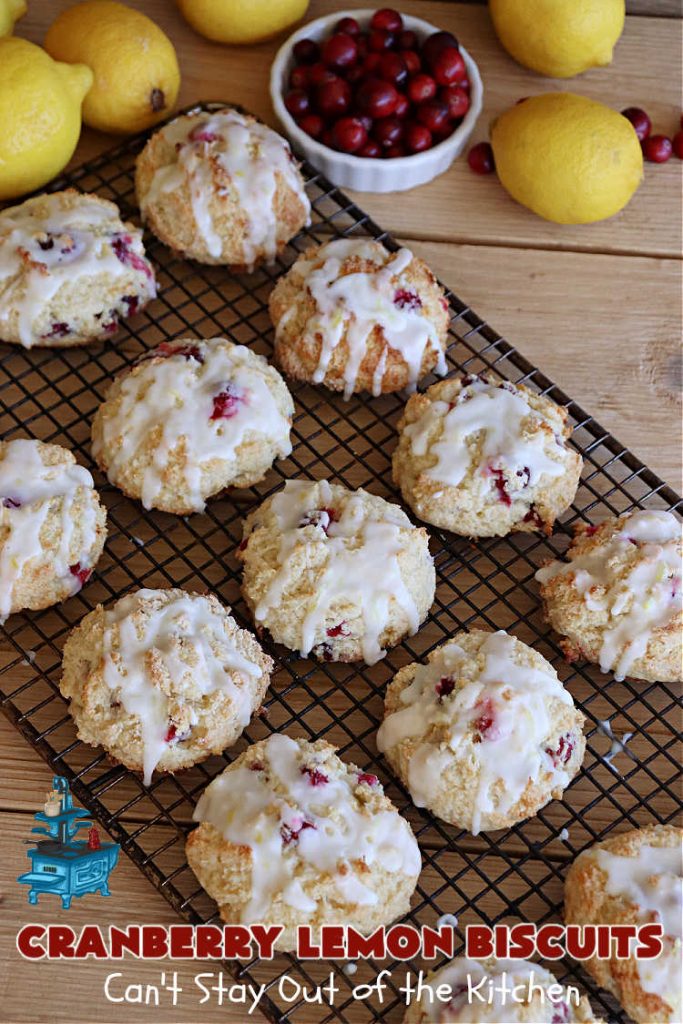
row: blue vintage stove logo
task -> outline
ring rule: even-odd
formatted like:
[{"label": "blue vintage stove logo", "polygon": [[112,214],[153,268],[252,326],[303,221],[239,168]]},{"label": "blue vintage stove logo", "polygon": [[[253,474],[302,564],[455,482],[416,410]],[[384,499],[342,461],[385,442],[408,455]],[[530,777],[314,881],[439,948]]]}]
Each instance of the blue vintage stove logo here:
[{"label": "blue vintage stove logo", "polygon": [[[17,882],[29,886],[28,898],[29,904],[38,904],[39,894],[50,893],[60,896],[64,910],[70,908],[73,897],[98,892],[103,896],[109,896],[108,879],[117,862],[120,848],[118,844],[100,842],[99,832],[89,819],[86,809],[74,807],[67,778],[54,775],[52,791],[47,794],[44,810],[36,813],[35,818],[41,825],[31,830],[48,838],[37,840],[36,846],[28,850],[27,855],[31,861],[31,871],[18,876]],[[85,827],[89,830],[87,839],[75,839],[77,832]]]}]

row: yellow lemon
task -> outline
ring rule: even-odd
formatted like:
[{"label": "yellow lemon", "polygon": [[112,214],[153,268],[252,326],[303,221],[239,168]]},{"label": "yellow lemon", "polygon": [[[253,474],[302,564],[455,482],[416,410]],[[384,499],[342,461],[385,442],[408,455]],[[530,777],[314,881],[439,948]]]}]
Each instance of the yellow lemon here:
[{"label": "yellow lemon", "polygon": [[0,200],[12,199],[44,185],[64,168],[74,152],[81,130],[81,103],[93,80],[92,72],[84,65],[70,65],[55,62],[39,47],[25,40],[9,36],[0,40]]},{"label": "yellow lemon", "polygon": [[83,104],[83,119],[89,126],[105,132],[130,133],[141,131],[153,125],[168,115],[176,103],[180,82],[178,63],[173,45],[160,28],[148,17],[114,0],[87,0],[69,8],[60,15],[49,29],[44,46],[55,59],[70,62],[81,62],[89,66],[94,74],[94,83]]},{"label": "yellow lemon", "polygon": [[0,0],[0,38],[11,34],[15,22],[21,18],[26,13],[27,7],[25,0]]},{"label": "yellow lemon", "polygon": [[544,75],[560,78],[572,77],[596,66],[605,66],[611,63],[613,49],[623,30],[625,18],[625,0],[489,0],[489,6],[495,30],[501,43],[511,56],[521,64]]},{"label": "yellow lemon", "polygon": [[267,39],[279,33],[303,17],[308,7],[308,0],[178,0],[178,5],[182,14],[195,31],[214,41],[233,44],[248,44]]},{"label": "yellow lemon", "polygon": [[545,219],[564,224],[590,223],[612,216],[628,203],[643,177],[643,160],[640,144],[631,123],[620,114],[596,101],[570,93],[549,93],[528,98],[505,112],[494,121],[491,127],[491,139],[498,178],[513,198]]}]

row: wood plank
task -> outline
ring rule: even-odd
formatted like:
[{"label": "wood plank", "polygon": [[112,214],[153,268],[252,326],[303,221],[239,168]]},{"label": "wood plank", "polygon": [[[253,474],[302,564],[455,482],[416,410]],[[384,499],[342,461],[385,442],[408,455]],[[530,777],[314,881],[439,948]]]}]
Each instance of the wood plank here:
[{"label": "wood plank", "polygon": [[[681,249],[681,163],[674,158],[663,166],[647,165],[644,182],[630,205],[613,219],[596,225],[567,227],[547,223],[514,203],[493,178],[482,179],[472,174],[461,157],[446,174],[397,202],[395,196],[361,195],[359,200],[379,222],[407,237],[593,251],[646,253],[679,256]],[[480,65],[485,85],[485,106],[471,141],[484,139],[491,119],[520,97],[548,90],[570,89],[603,101],[619,110],[628,105],[643,106],[650,112],[657,130],[671,133],[677,129],[680,112],[680,35],[666,19],[629,17],[611,67],[593,70],[568,83],[545,79],[518,66],[498,45],[486,10],[476,5],[407,0],[401,8],[457,34]],[[223,99],[239,102],[274,124],[268,92],[269,64],[281,40],[243,48],[217,46],[188,31],[174,5],[162,0],[134,0],[133,5],[145,10],[166,29],[178,49],[183,75],[181,106],[202,99]],[[71,1],[60,0],[50,5],[33,4],[21,25],[21,34],[40,42],[51,19]],[[78,163],[110,145],[111,139],[85,130],[74,160]],[[330,0],[314,0],[308,12],[311,18],[331,10]],[[367,7],[363,0],[350,0],[348,7]]]}]

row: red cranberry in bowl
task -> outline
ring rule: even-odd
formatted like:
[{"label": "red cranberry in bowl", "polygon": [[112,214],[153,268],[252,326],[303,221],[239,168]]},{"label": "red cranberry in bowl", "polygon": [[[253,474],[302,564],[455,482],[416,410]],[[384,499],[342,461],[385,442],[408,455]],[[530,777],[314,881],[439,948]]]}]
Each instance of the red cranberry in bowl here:
[{"label": "red cranberry in bowl", "polygon": [[336,122],[332,129],[332,133],[336,148],[343,152],[354,153],[360,149],[367,142],[367,131],[365,127],[358,118],[350,117],[343,117]]},{"label": "red cranberry in bowl", "polygon": [[325,117],[331,118],[340,116],[346,112],[349,107],[351,96],[351,89],[348,83],[339,77],[334,80],[319,86],[316,92],[316,105],[319,113]]},{"label": "red cranberry in bowl", "polygon": [[358,54],[357,45],[353,37],[344,33],[339,33],[330,37],[324,44],[322,50],[322,60],[325,65],[336,70],[349,67],[355,63]]},{"label": "red cranberry in bowl", "polygon": [[366,73],[365,72],[361,64],[354,64],[343,72],[346,81],[351,85],[355,85],[364,79]]},{"label": "red cranberry in bowl", "polygon": [[337,22],[334,29],[335,33],[344,33],[353,37],[359,37],[361,32],[359,24],[353,17],[344,17]]},{"label": "red cranberry in bowl", "polygon": [[303,89],[292,89],[286,96],[284,101],[286,109],[296,119],[300,118],[310,111],[310,100],[308,95]]},{"label": "red cranberry in bowl", "polygon": [[432,144],[432,135],[428,128],[423,125],[412,122],[406,128],[404,135],[404,140],[407,150],[412,153],[422,152],[430,148]]},{"label": "red cranberry in bowl", "polygon": [[446,127],[449,117],[449,112],[448,107],[441,99],[431,99],[420,104],[417,108],[417,118],[418,122],[426,127],[433,133],[437,133]]},{"label": "red cranberry in bowl", "polygon": [[390,52],[382,55],[378,65],[377,72],[380,78],[400,87],[407,79],[408,75],[408,71],[405,63],[400,55],[394,52]]},{"label": "red cranberry in bowl", "polygon": [[452,48],[458,51],[458,42],[456,38],[452,33],[445,31],[439,31],[430,35],[423,44],[422,49],[422,56],[427,65],[431,67],[433,63],[442,50],[448,48]]},{"label": "red cranberry in bowl", "polygon": [[309,83],[309,69],[305,66],[296,66],[290,74],[289,82],[291,89],[306,89]]},{"label": "red cranberry in bowl", "polygon": [[401,141],[403,134],[403,122],[395,116],[384,118],[376,121],[373,130],[373,136],[380,145],[384,147],[394,146]]},{"label": "red cranberry in bowl", "polygon": [[442,89],[439,96],[447,105],[450,119],[453,120],[464,117],[468,110],[470,105],[470,99],[468,93],[459,86],[455,85],[449,85]]},{"label": "red cranberry in bowl", "polygon": [[298,123],[300,128],[310,136],[315,139],[320,139],[325,126],[322,117],[316,114],[306,114]]},{"label": "red cranberry in bowl", "polygon": [[393,33],[401,32],[403,28],[403,20],[400,14],[396,11],[392,9],[384,8],[375,11],[371,18],[370,25],[371,29],[378,29],[387,31]]},{"label": "red cranberry in bowl", "polygon": [[316,87],[329,82],[334,82],[337,78],[334,72],[328,68],[321,62],[317,62],[310,67],[308,71],[308,85],[312,87]]},{"label": "red cranberry in bowl", "polygon": [[372,30],[368,38],[368,49],[372,52],[376,52],[380,53],[392,49],[395,42],[395,37],[391,33],[384,30]]},{"label": "red cranberry in bowl", "polygon": [[382,58],[382,53],[369,52],[365,57],[363,61],[363,69],[369,74],[377,71]]},{"label": "red cranberry in bowl", "polygon": [[358,151],[357,155],[361,157],[374,159],[382,157],[382,150],[379,144],[374,139],[368,139],[364,146]]},{"label": "red cranberry in bowl", "polygon": [[413,75],[419,72],[422,66],[419,54],[413,50],[400,49],[399,53],[405,64],[409,74]]},{"label": "red cranberry in bowl", "polygon": [[422,73],[412,76],[408,82],[407,93],[410,101],[416,105],[426,101],[435,97],[437,89],[435,80],[429,75]]},{"label": "red cranberry in bowl", "polygon": [[401,144],[388,147],[384,149],[383,154],[385,158],[393,159],[402,157],[406,155],[406,150]]},{"label": "red cranberry in bowl", "polygon": [[397,41],[398,49],[410,51],[417,51],[419,43],[416,33],[410,30],[403,30],[398,36]]},{"label": "red cranberry in bowl", "polygon": [[407,97],[404,93],[399,93],[396,107],[394,112],[394,116],[400,118],[404,118],[408,113],[410,109],[410,103]]},{"label": "red cranberry in bowl", "polygon": [[461,79],[466,73],[466,67],[463,59],[459,51],[451,47],[446,47],[435,57],[431,65],[431,69],[435,79],[439,85],[445,86]]},{"label": "red cranberry in bowl", "polygon": [[300,64],[312,64],[319,60],[320,49],[317,43],[311,39],[305,38],[298,41],[293,48],[293,56]]},{"label": "red cranberry in bowl", "polygon": [[356,98],[359,110],[373,118],[381,118],[389,116],[394,113],[398,100],[398,93],[395,87],[390,83],[377,78],[370,78],[359,87]]}]

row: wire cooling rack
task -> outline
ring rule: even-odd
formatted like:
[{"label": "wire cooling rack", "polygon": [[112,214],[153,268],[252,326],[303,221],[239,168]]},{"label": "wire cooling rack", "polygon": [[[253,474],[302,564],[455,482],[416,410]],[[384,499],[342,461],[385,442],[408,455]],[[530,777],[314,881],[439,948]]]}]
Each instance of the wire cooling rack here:
[{"label": "wire cooling rack", "polygon": [[[91,418],[113,376],[158,342],[176,337],[225,335],[270,357],[273,348],[266,300],[274,282],[303,249],[332,235],[373,236],[395,250],[397,242],[307,163],[302,167],[313,206],[313,224],[293,241],[277,264],[242,277],[179,259],[150,236],[146,244],[158,271],[159,299],[129,322],[116,341],[73,350],[23,350],[0,346],[0,437],[30,436],[68,446],[92,470],[109,511],[109,538],[94,576],[77,597],[44,612],[13,615],[5,625],[0,650],[0,697],[5,714],[55,771],[69,778],[74,793],[185,920],[196,923],[218,920],[215,904],[202,892],[184,859],[184,844],[194,804],[204,787],[247,743],[277,731],[334,742],[343,758],[380,774],[389,795],[412,823],[422,851],[423,869],[408,918],[417,925],[433,925],[443,913],[457,914],[459,939],[468,923],[560,920],[564,870],[574,855],[612,830],[675,820],[681,807],[680,706],[673,688],[662,683],[617,682],[585,665],[568,666],[541,614],[534,572],[540,563],[565,551],[573,522],[596,520],[637,507],[680,508],[678,496],[452,293],[449,371],[491,369],[512,381],[522,382],[567,407],[585,466],[577,499],[552,538],[518,534],[474,543],[437,530],[430,531],[437,572],[437,597],[426,625],[373,668],[312,662],[263,641],[278,666],[266,704],[235,749],[175,777],[156,777],[151,786],[78,739],[58,687],[62,646],[70,629],[99,602],[114,600],[129,588],[174,586],[214,592],[231,607],[241,626],[252,625],[239,594],[236,552],[245,512],[291,477],[330,478],[401,502],[390,476],[390,459],[404,396],[353,397],[348,403],[322,388],[290,384],[296,401],[293,454],[276,465],[262,485],[211,500],[204,514],[181,518],[143,510],[107,484],[92,465],[89,440]],[[405,790],[387,773],[375,745],[385,685],[400,666],[424,656],[458,629],[507,629],[551,659],[587,718],[587,751],[582,771],[560,801],[554,801],[531,820],[505,832],[469,837],[412,806]],[[268,986],[261,1010],[273,1022],[401,1021],[405,1004],[396,987],[405,980],[405,964],[361,962],[353,975],[340,964],[304,962],[280,955],[274,961],[224,965],[244,980]],[[73,187],[115,200],[129,219],[136,216],[133,182],[134,160],[147,138],[142,134],[68,174],[51,188]],[[279,979],[286,974],[312,989],[333,971],[339,991],[332,1006],[309,1005],[280,991]],[[597,1014],[624,1022],[623,1012],[574,964],[565,960],[551,969],[589,993]],[[383,999],[354,1000],[352,987],[373,980],[382,968],[393,972]]]}]

